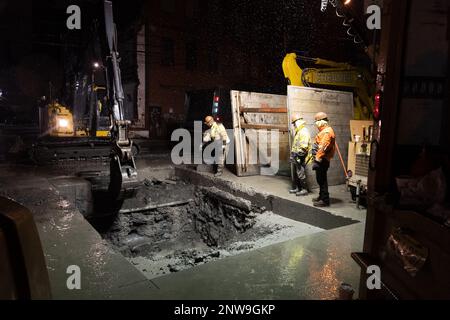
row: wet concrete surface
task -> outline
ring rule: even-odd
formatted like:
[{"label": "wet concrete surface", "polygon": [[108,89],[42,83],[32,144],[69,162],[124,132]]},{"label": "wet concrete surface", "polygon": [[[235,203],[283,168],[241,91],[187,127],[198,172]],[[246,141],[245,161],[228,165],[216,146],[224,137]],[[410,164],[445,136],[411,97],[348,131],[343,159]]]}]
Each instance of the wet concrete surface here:
[{"label": "wet concrete surface", "polygon": [[330,300],[337,299],[339,285],[344,282],[349,283],[355,290],[355,298],[358,293],[360,270],[350,257],[350,252],[360,251],[362,247],[362,240],[364,232],[364,225],[359,223],[329,231],[325,231],[283,242],[229,258],[217,261],[188,270],[152,280],[158,288],[156,299],[179,299],[183,300],[210,299],[237,300],[252,299],[261,300],[272,299],[301,300]]},{"label": "wet concrete surface", "polygon": [[[142,299],[148,296],[156,287],[149,281],[122,256],[114,251],[110,247],[84,218],[75,206],[57,191],[53,185],[46,178],[20,178],[16,179],[0,179],[0,194],[11,198],[29,208],[34,217],[42,244],[49,274],[52,294],[53,299]],[[81,290],[69,290],[66,283],[71,274],[67,274],[67,268],[73,264],[81,268]]]}]

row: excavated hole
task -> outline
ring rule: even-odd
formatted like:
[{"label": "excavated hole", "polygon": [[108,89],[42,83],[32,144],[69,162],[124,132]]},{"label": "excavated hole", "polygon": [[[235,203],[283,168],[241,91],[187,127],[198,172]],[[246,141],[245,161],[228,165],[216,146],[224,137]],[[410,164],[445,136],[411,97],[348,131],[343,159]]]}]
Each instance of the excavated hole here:
[{"label": "excavated hole", "polygon": [[[195,266],[277,242],[277,233],[292,227],[289,223],[278,223],[279,217],[274,214],[254,205],[249,201],[232,195],[216,188],[207,188],[190,185],[182,182],[157,182],[147,181],[132,201],[122,205],[121,213],[116,214],[112,220],[90,221],[102,236],[113,248],[124,256],[150,279],[173,272],[177,272]],[[150,208],[136,213],[136,208],[146,208]]]}]

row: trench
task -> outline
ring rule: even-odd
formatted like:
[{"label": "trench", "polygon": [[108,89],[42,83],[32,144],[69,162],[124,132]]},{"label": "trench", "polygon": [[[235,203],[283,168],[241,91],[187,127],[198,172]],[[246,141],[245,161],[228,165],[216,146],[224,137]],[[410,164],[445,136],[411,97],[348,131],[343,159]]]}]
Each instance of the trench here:
[{"label": "trench", "polygon": [[204,187],[177,180],[146,180],[133,199],[128,200],[118,206],[111,205],[107,200],[97,196],[96,210],[106,214],[110,210],[118,210],[112,215],[88,219],[110,246],[126,258],[149,279],[188,269],[200,265],[297,237],[299,235],[317,232],[321,229],[277,215],[247,199],[242,198],[215,187]]}]

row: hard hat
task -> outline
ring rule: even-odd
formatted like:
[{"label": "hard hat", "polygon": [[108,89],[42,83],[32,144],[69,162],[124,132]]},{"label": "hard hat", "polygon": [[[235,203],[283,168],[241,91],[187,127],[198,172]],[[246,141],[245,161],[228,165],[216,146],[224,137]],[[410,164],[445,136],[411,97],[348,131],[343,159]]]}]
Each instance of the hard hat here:
[{"label": "hard hat", "polygon": [[206,125],[207,124],[210,123],[214,121],[214,118],[211,116],[206,116],[204,121]]},{"label": "hard hat", "polygon": [[295,123],[298,120],[303,120],[303,118],[304,117],[300,116],[300,114],[296,113],[292,115],[291,118],[291,123]]},{"label": "hard hat", "polygon": [[320,112],[316,114],[315,117],[315,121],[328,120],[328,118],[327,114],[323,112]]}]

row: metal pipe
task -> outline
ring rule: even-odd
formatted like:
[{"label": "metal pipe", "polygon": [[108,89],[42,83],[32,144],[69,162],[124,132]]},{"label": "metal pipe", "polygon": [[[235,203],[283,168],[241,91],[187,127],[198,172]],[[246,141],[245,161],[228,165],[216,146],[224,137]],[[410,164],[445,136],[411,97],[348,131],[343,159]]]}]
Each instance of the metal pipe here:
[{"label": "metal pipe", "polygon": [[338,145],[337,141],[335,141],[336,148],[342,165],[344,172],[345,175],[348,180],[348,173],[344,163],[343,158]]},{"label": "metal pipe", "polygon": [[189,203],[194,202],[194,199],[189,199],[187,200],[177,201],[161,204],[153,205],[149,205],[144,207],[127,209],[123,209],[118,212],[121,214],[126,214],[140,212],[153,210],[166,207],[170,207],[184,205]]}]

